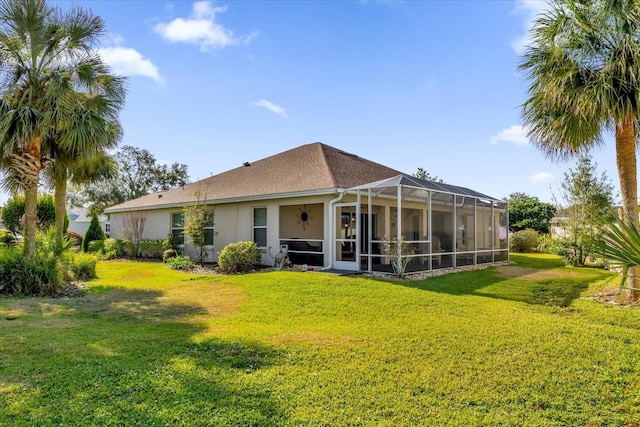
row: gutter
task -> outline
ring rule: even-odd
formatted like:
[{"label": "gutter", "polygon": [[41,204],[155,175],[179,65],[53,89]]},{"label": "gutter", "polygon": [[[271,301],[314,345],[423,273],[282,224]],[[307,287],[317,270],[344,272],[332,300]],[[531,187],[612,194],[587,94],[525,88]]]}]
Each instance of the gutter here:
[{"label": "gutter", "polygon": [[[296,197],[319,196],[331,194],[335,193],[337,189],[333,188],[331,189],[324,189],[309,191],[305,191],[282,193],[276,193],[265,195],[244,196],[224,199],[206,199],[201,202],[207,205],[214,205],[221,204],[245,202],[261,200],[270,200],[275,199]],[[179,201],[171,203],[144,205],[130,207],[120,208],[116,206],[105,209],[106,214],[130,212],[138,211],[180,208],[197,204],[196,200],[190,200],[186,201]]]}]

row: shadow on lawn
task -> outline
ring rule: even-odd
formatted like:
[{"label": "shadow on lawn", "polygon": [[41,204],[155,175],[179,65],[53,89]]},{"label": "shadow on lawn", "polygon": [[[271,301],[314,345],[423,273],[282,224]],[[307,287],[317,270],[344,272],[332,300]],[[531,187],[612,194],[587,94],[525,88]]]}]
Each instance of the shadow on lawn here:
[{"label": "shadow on lawn", "polygon": [[544,305],[560,307],[567,307],[587,289],[594,279],[593,275],[575,275],[567,276],[551,274],[541,280],[534,280],[515,277],[503,277],[496,268],[487,268],[489,269],[467,272],[453,273],[425,279],[418,281],[392,281],[397,285],[429,291],[454,295],[475,295],[484,297],[523,302],[531,304]]},{"label": "shadow on lawn", "polygon": [[[164,294],[158,291],[117,289],[110,290],[99,289],[83,297],[66,299],[38,299],[39,303],[60,306],[56,314],[38,315],[37,304],[31,302],[22,325],[9,329],[3,338],[17,343],[0,357],[3,377],[17,384],[29,384],[14,395],[0,396],[0,406],[4,400],[22,403],[13,405],[11,414],[0,414],[0,425],[200,425],[276,425],[285,422],[284,411],[269,390],[267,381],[253,381],[251,374],[282,362],[283,357],[275,348],[250,340],[230,340],[217,338],[197,339],[207,328],[206,323],[189,321],[190,316],[208,312],[197,304],[171,304],[161,298]],[[11,359],[20,360],[20,364],[8,364]],[[16,306],[25,300],[15,300]]]}]

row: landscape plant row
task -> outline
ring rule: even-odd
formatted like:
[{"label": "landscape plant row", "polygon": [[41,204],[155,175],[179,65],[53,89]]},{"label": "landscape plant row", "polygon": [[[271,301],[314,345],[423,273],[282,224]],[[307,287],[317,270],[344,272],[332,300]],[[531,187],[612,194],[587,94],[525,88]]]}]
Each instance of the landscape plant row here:
[{"label": "landscape plant row", "polygon": [[77,280],[85,280],[96,277],[96,269],[97,259],[94,255],[80,252],[78,247],[69,237],[64,240],[61,253],[57,254],[55,250],[56,230],[52,228],[45,232],[39,231],[36,236],[36,250],[33,256],[27,256],[24,252],[21,241],[14,244],[7,244],[3,241],[0,245],[0,294],[7,295],[33,295],[37,296],[54,295],[64,292],[67,282]]}]

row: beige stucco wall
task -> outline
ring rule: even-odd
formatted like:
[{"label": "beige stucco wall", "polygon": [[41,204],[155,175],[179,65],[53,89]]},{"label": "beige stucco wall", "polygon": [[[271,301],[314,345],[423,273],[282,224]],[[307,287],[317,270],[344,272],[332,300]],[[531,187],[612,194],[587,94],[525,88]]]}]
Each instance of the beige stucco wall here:
[{"label": "beige stucco wall", "polygon": [[[218,253],[228,244],[239,241],[253,241],[253,208],[267,207],[267,244],[273,256],[278,252],[280,238],[325,239],[325,265],[328,265],[327,243],[330,237],[328,225],[327,205],[332,196],[303,197],[232,203],[213,205],[214,213],[214,246],[209,249],[209,256],[206,261],[213,262],[217,261]],[[183,210],[179,207],[170,209],[157,209],[147,211],[147,218],[143,235],[145,239],[165,239],[171,230],[171,213],[179,213]],[[121,231],[123,217],[132,213],[111,213],[110,218],[112,238],[123,238]],[[304,231],[296,216],[304,205],[311,208],[311,218]],[[269,250],[263,250],[262,261],[265,265],[273,265],[273,259],[269,254]],[[193,246],[185,244],[184,253],[195,259],[195,251]]]},{"label": "beige stucco wall", "polygon": [[[305,204],[301,205],[299,204],[281,206],[279,222],[281,238],[314,239],[324,239],[324,218],[325,214],[323,204]],[[307,220],[304,224],[301,218],[302,211],[307,212],[308,216]]]}]

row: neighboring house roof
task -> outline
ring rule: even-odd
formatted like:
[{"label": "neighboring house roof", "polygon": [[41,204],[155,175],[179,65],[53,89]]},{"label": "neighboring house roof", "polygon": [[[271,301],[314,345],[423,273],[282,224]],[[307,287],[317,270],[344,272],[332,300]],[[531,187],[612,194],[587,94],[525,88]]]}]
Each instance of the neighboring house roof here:
[{"label": "neighboring house roof", "polygon": [[[77,223],[85,223],[83,222],[89,223],[91,220],[91,215],[88,215],[87,212],[79,211],[74,211],[68,210],[68,214],[70,222]],[[99,214],[98,218],[99,222],[106,222],[108,217]]]},{"label": "neighboring house roof", "polygon": [[146,209],[153,209],[182,206],[196,201],[195,193],[199,192],[203,201],[219,203],[241,199],[274,197],[278,195],[302,193],[320,194],[334,192],[338,189],[347,189],[360,185],[405,174],[401,172],[324,144],[318,142],[298,147],[252,163],[247,162],[244,166],[171,190],[151,194],[105,209],[107,213]]}]

